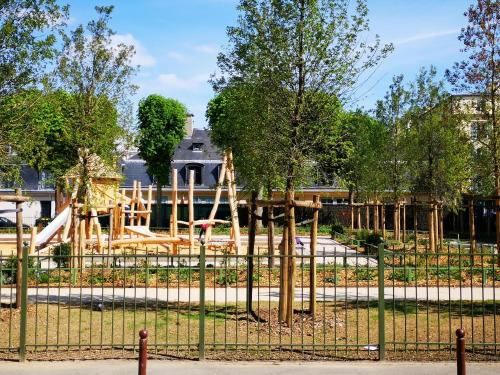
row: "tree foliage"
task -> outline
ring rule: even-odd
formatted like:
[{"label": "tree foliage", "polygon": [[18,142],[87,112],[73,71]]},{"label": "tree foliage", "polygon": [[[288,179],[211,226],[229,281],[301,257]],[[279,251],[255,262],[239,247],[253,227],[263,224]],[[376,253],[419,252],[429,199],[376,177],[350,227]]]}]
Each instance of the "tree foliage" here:
[{"label": "tree foliage", "polygon": [[[59,5],[55,0],[5,0],[0,2],[0,180],[10,180],[15,179],[19,160],[6,152],[11,148],[15,149],[26,140],[27,130],[23,123],[23,117],[30,112],[32,106],[37,100],[31,95],[25,95],[14,98],[13,95],[41,84],[47,81],[48,75],[47,67],[54,62],[57,55],[56,40],[56,33],[64,24],[68,15],[68,7]],[[19,99],[29,97],[30,101],[23,102]]]},{"label": "tree foliage", "polygon": [[166,185],[169,180],[170,166],[174,152],[179,143],[185,137],[185,124],[187,113],[185,106],[177,100],[169,98],[165,98],[159,95],[152,94],[140,101],[138,113],[139,124],[138,129],[138,146],[141,157],[146,161],[148,173],[153,176],[156,182],[161,185]]},{"label": "tree foliage", "polygon": [[[366,4],[364,0],[356,1],[354,9],[344,0],[285,0],[268,2],[240,1],[238,9],[240,13],[237,26],[228,28],[229,48],[218,56],[218,65],[222,74],[211,81],[219,93],[228,88],[243,85],[250,88],[252,97],[235,106],[246,111],[248,101],[262,114],[238,130],[247,132],[247,139],[265,137],[264,145],[271,145],[269,152],[276,155],[271,160],[276,163],[277,179],[286,181],[286,190],[293,191],[297,183],[306,180],[305,175],[316,155],[314,151],[322,140],[322,129],[332,124],[336,113],[331,110],[332,100],[347,99],[359,77],[388,54],[392,46],[382,46],[377,36],[372,44],[366,43],[366,34],[369,30]],[[247,163],[242,167],[257,170],[255,165]],[[265,115],[265,122],[260,118]]]},{"label": "tree foliage", "polygon": [[134,52],[133,47],[122,44],[116,45],[112,42],[112,37],[115,33],[109,26],[113,6],[107,7],[96,7],[97,19],[90,21],[86,27],[79,25],[67,35],[63,36],[63,48],[57,69],[60,88],[70,94],[71,102],[72,139],[74,151],[82,148],[89,149],[90,154],[95,153],[109,163],[117,159],[117,143],[124,138],[127,127],[121,116],[127,113],[127,107],[131,105],[127,98],[136,91],[136,87],[130,82],[137,69],[130,63]]}]

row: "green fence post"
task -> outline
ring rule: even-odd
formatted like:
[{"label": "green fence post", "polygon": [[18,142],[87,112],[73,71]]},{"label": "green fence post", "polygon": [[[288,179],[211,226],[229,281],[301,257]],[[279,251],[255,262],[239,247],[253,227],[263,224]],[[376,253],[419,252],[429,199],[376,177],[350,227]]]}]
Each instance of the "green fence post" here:
[{"label": "green fence post", "polygon": [[384,283],[385,285],[384,266],[384,243],[378,244],[378,319],[379,353],[379,360],[384,360],[385,356],[385,294]]},{"label": "green fence post", "polygon": [[22,257],[21,298],[21,304],[20,327],[19,350],[19,360],[23,363],[26,359],[26,336],[27,314],[27,307],[28,303],[27,298],[27,293],[28,265],[29,261],[28,256],[28,246],[23,247]]},{"label": "green fence post", "polygon": [[199,360],[205,360],[205,265],[206,267],[205,260],[206,262],[205,253],[205,246],[202,244],[200,247],[200,255],[199,259],[200,269],[199,297]]}]

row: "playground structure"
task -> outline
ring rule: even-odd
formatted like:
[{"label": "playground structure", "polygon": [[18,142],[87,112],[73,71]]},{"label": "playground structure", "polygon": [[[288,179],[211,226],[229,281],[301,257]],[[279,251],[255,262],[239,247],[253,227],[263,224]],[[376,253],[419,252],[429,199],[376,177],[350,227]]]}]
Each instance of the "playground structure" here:
[{"label": "playground structure", "polygon": [[[177,169],[172,170],[172,188],[170,194],[172,205],[172,213],[170,219],[170,234],[153,233],[150,228],[152,208],[152,186],[147,186],[147,199],[144,199],[141,181],[134,181],[131,196],[126,196],[125,189],[119,190],[121,176],[108,167],[95,155],[86,156],[85,160],[70,170],[64,177],[67,193],[63,194],[58,188],[56,194],[56,216],[39,234],[36,227],[32,228],[29,253],[49,254],[54,247],[61,243],[71,243],[72,255],[82,255],[88,252],[114,255],[117,249],[125,252],[130,248],[148,251],[148,245],[158,245],[161,249],[156,250],[175,255],[182,249],[188,249],[190,254],[199,247],[200,243],[195,237],[195,228],[204,225],[209,225],[204,240],[207,249],[216,250],[220,248],[239,254],[241,249],[240,231],[237,211],[236,190],[231,151],[225,153],[216,191],[216,197],[208,219],[194,220],[194,171],[190,170],[188,197],[188,221],[178,220],[178,202]],[[226,181],[231,214],[231,221],[215,219],[223,187]],[[221,224],[231,224],[230,239],[225,241],[212,239],[211,231],[212,227]],[[78,198],[78,191],[82,186],[82,166],[85,162],[86,186],[84,198]],[[99,217],[109,217],[109,232],[107,236],[103,235]],[[179,234],[179,226],[187,226],[187,236]]]}]

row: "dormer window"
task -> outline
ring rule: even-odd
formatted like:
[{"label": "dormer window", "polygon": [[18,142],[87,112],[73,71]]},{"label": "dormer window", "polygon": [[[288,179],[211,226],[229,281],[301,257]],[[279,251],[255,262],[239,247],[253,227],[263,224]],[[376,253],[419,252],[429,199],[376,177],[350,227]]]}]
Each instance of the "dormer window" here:
[{"label": "dormer window", "polygon": [[192,146],[192,151],[195,152],[202,152],[203,150],[203,143],[193,143]]}]

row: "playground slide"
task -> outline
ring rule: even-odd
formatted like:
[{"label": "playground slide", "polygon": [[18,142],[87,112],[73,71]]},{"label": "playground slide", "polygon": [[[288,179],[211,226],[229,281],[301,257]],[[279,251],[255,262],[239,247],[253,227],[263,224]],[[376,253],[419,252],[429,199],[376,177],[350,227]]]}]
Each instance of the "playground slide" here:
[{"label": "playground slide", "polygon": [[51,221],[49,225],[42,230],[36,237],[35,243],[37,247],[38,246],[47,242],[61,227],[65,225],[70,214],[70,207],[66,207],[60,214],[55,217],[53,221]]}]

